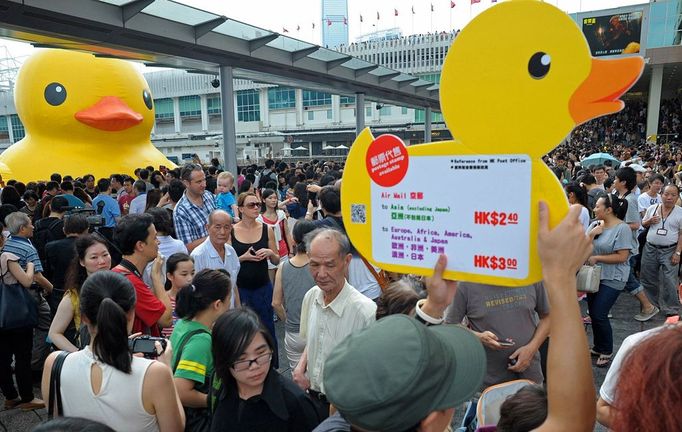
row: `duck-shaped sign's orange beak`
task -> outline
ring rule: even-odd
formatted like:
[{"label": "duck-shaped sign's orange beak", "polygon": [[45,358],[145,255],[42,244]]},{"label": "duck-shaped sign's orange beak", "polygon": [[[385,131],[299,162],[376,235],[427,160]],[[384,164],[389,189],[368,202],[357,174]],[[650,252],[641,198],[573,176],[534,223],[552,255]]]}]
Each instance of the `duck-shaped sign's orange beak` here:
[{"label": "duck-shaped sign's orange beak", "polygon": [[80,111],[75,114],[76,119],[85,124],[98,129],[106,131],[121,131],[137,125],[143,121],[143,116],[133,110],[123,101],[117,97],[113,96],[105,96],[98,101],[95,105]]},{"label": "duck-shaped sign's orange beak", "polygon": [[577,125],[599,116],[618,112],[624,107],[624,103],[619,99],[639,78],[644,66],[642,57],[630,57],[621,59],[607,60],[592,59],[591,71],[588,77],[578,88],[572,96],[569,102],[569,109],[571,116]]}]

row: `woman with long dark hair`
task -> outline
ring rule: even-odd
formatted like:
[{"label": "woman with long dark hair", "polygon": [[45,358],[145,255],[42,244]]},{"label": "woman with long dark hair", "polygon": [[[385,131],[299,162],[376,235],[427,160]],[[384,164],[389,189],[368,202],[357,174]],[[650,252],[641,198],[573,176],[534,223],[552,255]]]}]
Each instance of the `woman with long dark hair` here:
[{"label": "woman with long dark hair", "polygon": [[582,206],[580,216],[580,221],[583,225],[585,230],[587,230],[590,224],[590,213],[587,202],[587,192],[578,182],[572,181],[565,185],[564,188],[569,204],[579,204]]},{"label": "woman with long dark hair", "polygon": [[216,374],[222,385],[216,396],[215,403],[211,400],[213,415],[211,431],[248,432],[258,430],[290,432],[302,432],[311,431],[319,422],[316,412],[311,400],[291,380],[280,375],[272,365],[273,354],[276,349],[272,338],[255,313],[246,307],[229,311],[218,319],[213,328],[212,352],[214,357]]},{"label": "woman with long dark hair", "polygon": [[175,310],[180,319],[175,325],[171,339],[172,344],[175,348],[172,364],[175,385],[186,414],[186,431],[200,432],[209,430],[210,418],[206,409],[208,405],[207,398],[211,377],[213,373],[213,359],[211,353],[211,330],[217,318],[229,309],[232,284],[228,272],[205,269],[196,274],[191,284],[181,289],[177,294]]},{"label": "woman with long dark hair", "polygon": [[71,352],[77,351],[88,344],[88,337],[87,328],[83,325],[79,301],[80,289],[87,277],[97,271],[110,270],[111,266],[111,258],[105,240],[93,235],[87,234],[77,238],[75,242],[76,254],[67,271],[65,282],[65,291],[64,296],[60,302],[50,327],[48,335],[53,344],[59,349]]},{"label": "woman with long dark hair", "polygon": [[[91,338],[90,345],[80,351],[72,353],[65,358],[60,377],[60,389],[63,405],[63,415],[67,417],[81,417],[101,422],[117,430],[176,432],[182,431],[184,427],[184,415],[167,362],[171,353],[170,346],[158,357],[159,361],[133,356],[128,346],[128,336],[133,324],[136,295],[131,282],[122,275],[109,271],[100,271],[88,277],[81,288],[80,299],[82,318],[88,327]],[[43,372],[42,387],[43,394],[49,394],[52,366],[59,353],[55,352],[47,358]]]},{"label": "woman with long dark hair", "polygon": [[[293,241],[291,237],[291,233],[286,215],[284,211],[279,209],[279,201],[276,191],[272,189],[263,189],[261,194],[263,202],[260,216],[256,219],[260,222],[264,223],[272,228],[280,259],[287,259],[290,255],[290,249],[293,256]],[[277,270],[277,266],[269,263],[268,266],[271,282],[274,282],[275,274]]]}]

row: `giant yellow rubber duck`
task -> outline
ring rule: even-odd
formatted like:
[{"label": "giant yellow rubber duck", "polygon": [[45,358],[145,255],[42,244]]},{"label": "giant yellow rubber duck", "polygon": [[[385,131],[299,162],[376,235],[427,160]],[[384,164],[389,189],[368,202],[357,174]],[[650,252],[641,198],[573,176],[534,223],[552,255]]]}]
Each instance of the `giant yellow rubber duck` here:
[{"label": "giant yellow rubber duck", "polygon": [[19,71],[15,91],[15,105],[26,131],[26,136],[0,154],[0,172],[5,179],[13,178],[22,181],[46,179],[54,172],[76,176],[91,173],[98,177],[106,177],[113,173],[132,173],[136,167],[165,165],[175,167],[150,141],[150,134],[154,121],[153,99],[148,84],[140,72],[129,62],[116,59],[98,58],[90,54],[66,50],[46,49],[37,52],[27,59]]},{"label": "giant yellow rubber duck", "polygon": [[586,41],[575,23],[563,12],[550,4],[534,0],[511,0],[491,7],[471,21],[455,39],[445,59],[440,81],[440,101],[443,114],[454,140],[404,147],[398,137],[384,135],[375,139],[367,128],[358,136],[349,153],[342,182],[342,211],[346,229],[354,245],[365,258],[388,271],[429,275],[440,252],[448,255],[446,278],[509,286],[521,286],[541,280],[541,270],[536,248],[538,200],[547,201],[553,226],[566,214],[568,206],[562,186],[540,158],[559,144],[575,126],[596,117],[619,111],[625,106],[619,99],[639,78],[644,64],[641,57],[600,60],[592,58]]}]

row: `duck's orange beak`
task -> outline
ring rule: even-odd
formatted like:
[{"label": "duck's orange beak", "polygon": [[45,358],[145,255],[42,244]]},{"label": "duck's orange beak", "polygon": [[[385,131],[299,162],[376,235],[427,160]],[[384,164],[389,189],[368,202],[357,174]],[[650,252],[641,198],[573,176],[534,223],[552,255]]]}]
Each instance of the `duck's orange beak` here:
[{"label": "duck's orange beak", "polygon": [[80,111],[75,114],[75,118],[79,121],[89,126],[106,131],[120,131],[135,126],[143,121],[143,116],[133,110],[123,101],[117,97],[113,96],[105,96],[98,101],[95,105]]},{"label": "duck's orange beak", "polygon": [[569,102],[569,109],[571,116],[577,125],[600,116],[617,112],[623,108],[624,104],[619,98],[639,79],[645,63],[641,57],[629,57],[627,58],[606,60],[592,59],[591,71],[588,77],[578,88],[572,96]]}]

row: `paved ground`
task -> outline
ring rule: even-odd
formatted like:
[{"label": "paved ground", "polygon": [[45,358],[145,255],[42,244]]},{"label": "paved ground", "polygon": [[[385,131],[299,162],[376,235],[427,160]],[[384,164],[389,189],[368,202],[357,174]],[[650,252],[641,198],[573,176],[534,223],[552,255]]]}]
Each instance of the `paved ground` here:
[{"label": "paved ground", "polygon": [[[626,336],[639,331],[649,329],[662,324],[665,317],[658,316],[643,325],[631,318],[638,310],[638,304],[636,300],[627,294],[622,294],[612,310],[613,317],[612,324],[614,331],[614,340],[617,349]],[[46,419],[46,410],[40,410],[25,412],[16,409],[12,410],[1,410],[5,400],[0,394],[0,431],[11,432],[20,432],[29,431],[36,425]],[[595,383],[597,391],[607,373],[605,369],[593,367]],[[283,327],[279,321],[276,325],[279,340],[284,341]],[[458,409],[455,415],[454,425],[458,425],[461,420],[462,410]],[[279,346],[280,359],[285,359],[283,343]],[[595,431],[604,432],[607,430],[600,426],[596,426]],[[281,371],[289,375],[289,369],[285,368]],[[34,394],[39,395],[40,390],[37,386]],[[590,328],[588,328],[588,338],[591,338]]]}]

